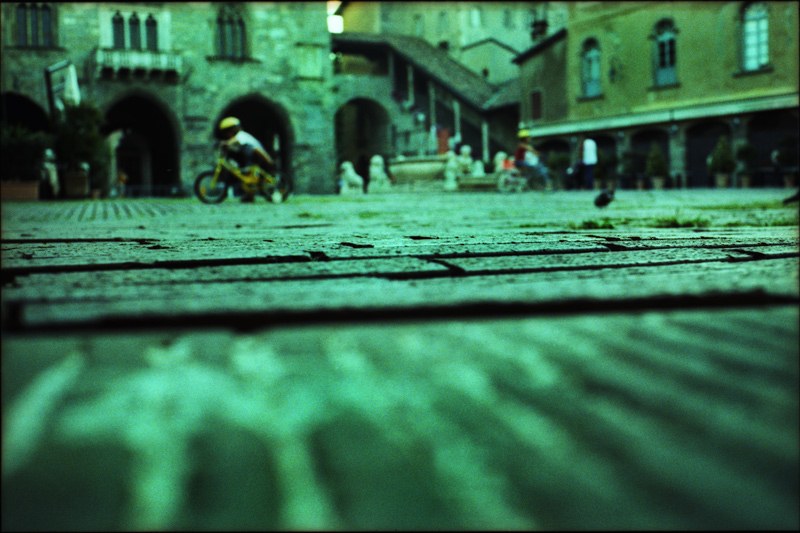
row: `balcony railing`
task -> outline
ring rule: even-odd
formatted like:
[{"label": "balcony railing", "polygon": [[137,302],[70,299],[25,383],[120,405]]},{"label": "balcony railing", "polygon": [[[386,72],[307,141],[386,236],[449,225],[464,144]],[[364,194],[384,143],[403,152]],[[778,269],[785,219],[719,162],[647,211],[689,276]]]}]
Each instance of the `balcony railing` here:
[{"label": "balcony railing", "polygon": [[176,81],[183,75],[183,65],[181,53],[175,52],[110,49],[97,49],[95,53],[95,65],[97,76],[106,79],[127,79],[131,78],[154,79],[162,79],[166,81]]}]

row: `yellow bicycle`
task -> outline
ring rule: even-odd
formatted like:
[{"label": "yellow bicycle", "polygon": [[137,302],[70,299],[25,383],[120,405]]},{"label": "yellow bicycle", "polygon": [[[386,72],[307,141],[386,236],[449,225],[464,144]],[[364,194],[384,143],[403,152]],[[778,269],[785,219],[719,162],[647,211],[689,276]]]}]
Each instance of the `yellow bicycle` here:
[{"label": "yellow bicycle", "polygon": [[213,204],[220,203],[228,197],[228,189],[235,183],[234,179],[238,179],[241,183],[243,190],[247,193],[253,195],[257,193],[265,197],[268,201],[278,203],[285,201],[289,197],[290,189],[285,180],[269,174],[256,164],[246,169],[240,169],[236,164],[229,160],[221,153],[217,160],[216,169],[209,171],[204,171],[197,176],[194,183],[194,191],[197,197],[204,203]]}]

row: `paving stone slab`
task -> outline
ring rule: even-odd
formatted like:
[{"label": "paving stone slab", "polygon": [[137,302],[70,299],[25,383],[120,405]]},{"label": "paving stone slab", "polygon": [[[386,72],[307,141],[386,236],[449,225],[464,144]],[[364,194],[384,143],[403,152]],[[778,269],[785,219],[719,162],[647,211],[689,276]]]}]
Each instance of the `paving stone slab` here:
[{"label": "paving stone slab", "polygon": [[443,275],[418,279],[390,279],[371,276],[342,279],[288,279],[272,281],[241,280],[203,283],[158,283],[147,288],[134,284],[115,285],[109,284],[56,288],[45,284],[6,290],[3,323],[19,328],[88,324],[110,320],[118,325],[130,322],[157,325],[160,317],[192,323],[196,319],[207,325],[206,318],[234,323],[244,318],[263,321],[278,320],[285,314],[324,313],[334,317],[367,316],[372,312],[397,312],[409,316],[429,316],[429,309],[470,307],[478,316],[483,305],[486,315],[512,305],[535,306],[580,306],[593,301],[595,306],[633,299],[701,298],[723,294],[735,299],[738,294],[745,303],[754,292],[761,297],[797,299],[799,294],[796,257],[763,261],[669,264],[656,267],[641,265],[584,270],[558,270],[504,274],[488,273],[471,276]]}]

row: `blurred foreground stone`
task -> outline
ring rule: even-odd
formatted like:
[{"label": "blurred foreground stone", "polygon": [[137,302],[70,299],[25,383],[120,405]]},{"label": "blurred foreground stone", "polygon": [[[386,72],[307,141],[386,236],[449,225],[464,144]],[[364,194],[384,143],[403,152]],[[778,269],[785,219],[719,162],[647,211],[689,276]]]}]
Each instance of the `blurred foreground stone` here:
[{"label": "blurred foreground stone", "polygon": [[[295,198],[282,205],[166,201],[3,204],[2,236],[2,526],[4,530],[122,530],[693,529],[798,529],[798,348],[798,214],[781,204],[782,190],[716,194],[677,191],[662,195],[619,195],[598,220],[592,194],[512,195],[454,193],[420,196],[391,193],[349,197]],[[676,213],[675,221],[710,220],[708,227],[662,228],[653,222]]]}]

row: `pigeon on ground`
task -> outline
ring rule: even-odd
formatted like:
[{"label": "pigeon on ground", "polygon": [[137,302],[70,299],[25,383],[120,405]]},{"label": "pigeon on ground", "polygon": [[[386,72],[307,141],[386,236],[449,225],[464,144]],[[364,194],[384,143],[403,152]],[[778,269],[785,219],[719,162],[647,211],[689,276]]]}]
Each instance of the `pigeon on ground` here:
[{"label": "pigeon on ground", "polygon": [[614,190],[604,190],[595,198],[594,203],[598,208],[603,208],[610,204],[614,197]]}]

